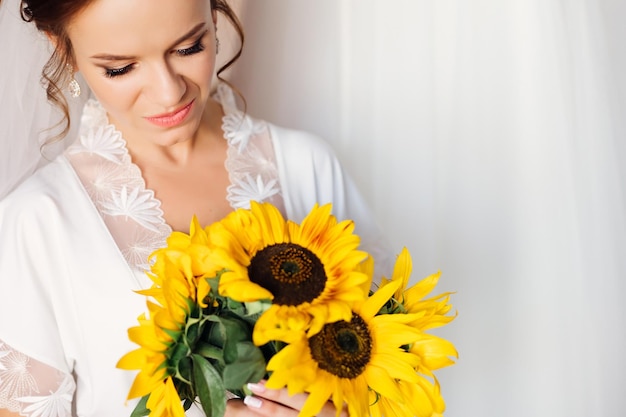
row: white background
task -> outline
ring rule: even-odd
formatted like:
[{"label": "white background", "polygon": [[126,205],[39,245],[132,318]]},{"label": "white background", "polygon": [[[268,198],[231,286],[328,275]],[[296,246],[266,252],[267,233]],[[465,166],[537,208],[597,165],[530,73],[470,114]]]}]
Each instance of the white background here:
[{"label": "white background", "polygon": [[626,336],[626,239],[624,109],[626,95],[625,0],[318,0],[314,1],[266,0],[242,2],[247,36],[246,51],[232,78],[244,93],[250,113],[284,125],[315,132],[331,142],[375,210],[377,218],[399,250],[405,244],[414,256],[414,281],[439,269],[443,272],[440,289],[456,291],[453,301],[460,317],[439,333],[455,342],[461,355],[458,364],[439,373],[448,408],[446,417],[599,417],[626,416]]}]

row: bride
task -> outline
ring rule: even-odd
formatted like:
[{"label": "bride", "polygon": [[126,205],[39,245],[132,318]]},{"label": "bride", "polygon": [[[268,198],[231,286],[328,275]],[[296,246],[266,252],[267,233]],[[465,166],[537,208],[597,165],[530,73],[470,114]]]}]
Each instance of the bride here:
[{"label": "bride", "polygon": [[[47,108],[33,78],[41,69],[16,61],[29,51],[1,51],[11,64],[2,68],[12,75],[3,77],[21,99],[17,108],[7,87],[2,106],[12,111],[8,135],[0,140],[18,144],[14,156],[28,160],[28,164],[11,164],[4,173],[2,194],[14,189],[0,201],[0,364],[0,415],[72,415],[115,416],[130,415],[131,405],[123,403],[134,376],[114,367],[118,359],[132,348],[125,334],[145,302],[132,291],[150,286],[145,274],[147,256],[162,245],[173,230],[187,232],[192,214],[207,225],[254,200],[274,203],[287,218],[300,222],[315,203],[333,202],[333,213],[340,219],[354,219],[364,248],[383,266],[392,258],[367,206],[327,144],[313,135],[280,127],[251,117],[237,107],[237,95],[226,81],[211,82],[214,76],[236,61],[240,51],[224,67],[215,68],[220,41],[215,29],[218,19],[227,19],[242,36],[239,20],[224,0],[139,0],[131,2],[124,0],[25,0],[20,3],[4,0],[0,7],[0,28],[21,48],[32,50],[34,60],[46,41],[52,53],[42,71],[46,93],[53,107]],[[244,400],[229,400],[229,415],[295,415],[304,398],[287,396],[284,391],[266,390]],[[46,130],[41,159],[31,149],[40,150],[37,128],[54,127],[58,109],[62,117],[55,130]],[[46,152],[60,149],[64,151],[49,163]],[[334,416],[336,410],[329,404],[321,413]],[[4,144],[13,159],[13,146]],[[35,25],[42,35],[33,33]]]}]

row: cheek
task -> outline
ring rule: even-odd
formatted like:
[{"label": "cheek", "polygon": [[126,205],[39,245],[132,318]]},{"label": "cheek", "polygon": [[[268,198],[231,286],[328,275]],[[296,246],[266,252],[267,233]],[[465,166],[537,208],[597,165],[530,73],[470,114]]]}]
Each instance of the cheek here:
[{"label": "cheek", "polygon": [[215,60],[208,58],[206,59],[200,59],[193,63],[185,67],[184,73],[189,82],[197,85],[201,90],[210,89],[211,83],[215,68]]},{"label": "cheek", "polygon": [[93,71],[83,72],[83,76],[91,89],[93,94],[108,112],[116,115],[131,108],[135,102],[139,92],[136,84],[129,79],[123,80],[127,77],[109,78],[103,75],[103,70],[99,68]]}]

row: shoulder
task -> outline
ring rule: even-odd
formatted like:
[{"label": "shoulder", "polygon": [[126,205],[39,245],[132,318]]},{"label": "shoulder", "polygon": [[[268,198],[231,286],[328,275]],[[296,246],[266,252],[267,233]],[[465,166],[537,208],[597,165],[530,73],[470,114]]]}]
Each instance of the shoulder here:
[{"label": "shoulder", "polygon": [[282,127],[268,122],[268,127],[278,160],[290,161],[292,166],[304,163],[308,165],[313,164],[339,164],[333,148],[327,141],[316,135],[310,132]]},{"label": "shoulder", "polygon": [[6,217],[10,216],[23,217],[45,212],[47,217],[50,213],[50,208],[57,207],[65,202],[68,190],[68,185],[72,184],[68,179],[72,180],[73,174],[72,168],[63,156],[59,156],[54,160],[38,170],[15,189],[0,201],[0,222],[5,223]]},{"label": "shoulder", "polygon": [[292,129],[267,122],[269,131],[273,139],[282,146],[290,146],[308,150],[316,153],[327,154],[333,154],[332,148],[328,142],[317,135],[307,131]]},{"label": "shoulder", "polygon": [[298,221],[302,219],[314,204],[320,204],[333,203],[335,214],[343,217],[342,209],[347,196],[353,194],[353,185],[335,154],[331,145],[320,137],[309,132],[282,127],[272,124],[268,124],[270,134],[274,148],[280,181],[286,207],[289,217]]}]

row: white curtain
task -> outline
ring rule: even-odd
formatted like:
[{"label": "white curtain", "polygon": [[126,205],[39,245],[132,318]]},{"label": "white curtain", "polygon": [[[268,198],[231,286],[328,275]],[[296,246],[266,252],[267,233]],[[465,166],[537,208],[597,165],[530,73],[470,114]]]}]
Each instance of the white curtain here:
[{"label": "white curtain", "polygon": [[404,244],[412,253],[415,265],[414,280],[442,269],[441,290],[454,290],[459,319],[437,333],[452,339],[461,353],[458,364],[439,373],[448,408],[446,417],[609,417],[626,415],[626,300],[626,113],[625,0],[318,0],[314,1],[266,0],[244,2],[244,22],[247,32],[246,53],[231,77],[246,96],[250,113],[284,125],[316,132],[330,141],[372,205],[398,251]]}]

